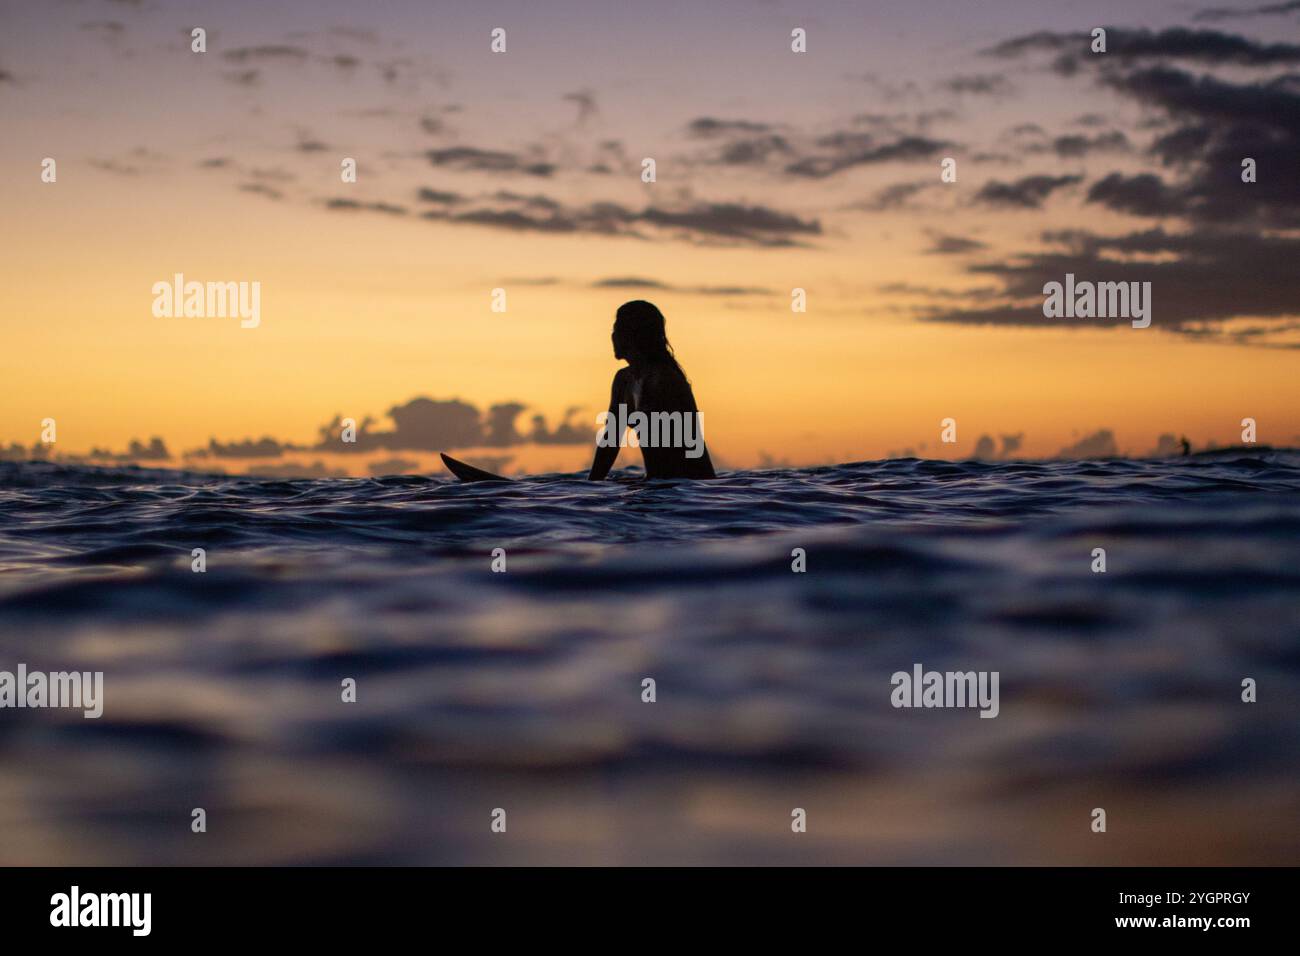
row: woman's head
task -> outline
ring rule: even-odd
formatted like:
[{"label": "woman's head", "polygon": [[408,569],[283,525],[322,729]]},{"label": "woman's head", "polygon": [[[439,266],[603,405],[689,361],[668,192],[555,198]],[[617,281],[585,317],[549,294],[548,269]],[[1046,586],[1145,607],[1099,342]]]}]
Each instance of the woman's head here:
[{"label": "woman's head", "polygon": [[666,337],[665,320],[658,308],[648,301],[634,300],[623,304],[618,308],[612,334],[614,353],[616,358],[638,363],[660,359],[673,359],[671,348]]}]

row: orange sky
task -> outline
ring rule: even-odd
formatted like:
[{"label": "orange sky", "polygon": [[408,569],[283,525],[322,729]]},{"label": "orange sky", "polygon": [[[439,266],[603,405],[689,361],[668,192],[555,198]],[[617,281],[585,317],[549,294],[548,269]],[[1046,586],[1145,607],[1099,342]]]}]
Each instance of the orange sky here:
[{"label": "orange sky", "polygon": [[[0,60],[21,82],[0,84],[0,106],[11,118],[1,153],[10,240],[0,270],[6,348],[0,351],[0,444],[35,442],[44,417],[58,421],[57,453],[78,454],[161,436],[174,456],[209,442],[262,437],[306,443],[337,413],[361,420],[420,395],[476,404],[518,401],[556,425],[572,405],[593,432],[615,368],[608,335],[614,309],[627,298],[651,298],[666,312],[670,338],[696,388],[711,449],[730,467],[746,467],[770,459],[798,464],[874,458],[908,450],[929,458],[967,455],[980,435],[1025,434],[1019,455],[1047,456],[1104,427],[1113,430],[1122,453],[1146,454],[1162,433],[1185,434],[1197,444],[1237,442],[1243,416],[1257,419],[1261,443],[1300,444],[1298,352],[1209,342],[1161,330],[1161,288],[1156,286],[1152,329],[1001,328],[920,321],[915,309],[979,304],[887,290],[904,285],[951,292],[996,284],[965,271],[971,262],[1038,248],[1041,232],[1081,227],[1112,232],[1141,225],[1120,214],[1082,207],[1076,189],[1065,189],[1034,210],[988,210],[971,204],[984,182],[1013,175],[981,155],[1016,118],[1059,127],[1106,102],[1066,101],[1066,94],[906,103],[952,113],[929,134],[958,142],[959,182],[938,187],[924,207],[871,212],[852,206],[895,182],[940,178],[936,158],[872,165],[821,180],[711,167],[682,128],[694,117],[721,114],[772,123],[785,139],[827,134],[837,115],[895,108],[887,95],[862,83],[846,98],[843,64],[818,66],[827,95],[801,114],[753,78],[690,100],[686,90],[655,102],[660,118],[647,130],[614,105],[629,95],[618,77],[537,76],[524,96],[549,103],[542,113],[518,108],[503,124],[500,104],[468,68],[416,79],[397,96],[378,79],[344,78],[294,63],[277,86],[277,63],[248,91],[214,65],[236,42],[229,24],[183,98],[192,108],[181,117],[120,97],[182,76],[194,57],[176,44],[177,24],[127,22],[115,49],[64,12],[64,20],[24,24],[46,48],[83,52],[82,68],[54,77],[5,43]],[[704,202],[764,205],[820,226],[801,246],[773,246],[636,226],[641,237],[515,230],[417,217],[419,187],[476,195],[544,195],[571,206],[603,200],[634,208]],[[261,282],[262,324],[243,330],[235,318],[154,318],[151,285],[177,272],[191,279]],[[457,146],[543,156],[558,168],[546,176],[429,167],[422,152]],[[577,469],[590,458],[586,447],[507,448],[515,467]],[[410,214],[327,210],[328,197],[400,203]],[[926,253],[938,235],[973,237],[984,246],[970,257]],[[1013,173],[1091,171],[1088,163],[1027,157]],[[123,56],[123,44],[153,31],[168,41],[160,51]],[[626,168],[590,173],[604,143],[615,140]],[[653,280],[672,289],[596,288],[598,281],[627,276]],[[397,132],[355,114],[387,106],[402,114]],[[430,135],[415,128],[413,114],[442,116],[453,131]],[[640,156],[660,156],[659,182],[639,182]],[[1142,170],[1144,158],[1131,152],[1097,169]],[[359,183],[338,181],[342,156],[359,158]],[[957,419],[958,444],[939,445],[940,419]],[[40,159],[57,157],[58,183],[40,182]],[[593,112],[585,116],[566,93],[589,89]],[[807,289],[808,313],[789,311],[793,287]],[[505,315],[488,308],[495,287],[508,291]],[[923,89],[941,75],[932,63],[912,80]],[[279,199],[237,188],[253,181],[279,191]],[[920,24],[911,35],[919,50],[934,44]],[[717,285],[755,290],[744,294],[701,293]],[[211,158],[226,158],[232,170],[200,168]],[[260,39],[247,25],[238,43]]]}]

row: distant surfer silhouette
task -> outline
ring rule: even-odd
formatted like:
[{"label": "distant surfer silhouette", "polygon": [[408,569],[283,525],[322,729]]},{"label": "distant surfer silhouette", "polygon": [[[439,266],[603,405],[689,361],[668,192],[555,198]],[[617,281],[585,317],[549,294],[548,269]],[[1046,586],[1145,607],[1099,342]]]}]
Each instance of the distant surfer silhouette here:
[{"label": "distant surfer silhouette", "polygon": [[609,411],[605,435],[598,439],[589,480],[604,480],[616,461],[624,433],[621,423],[630,422],[640,445],[647,479],[677,478],[708,479],[716,477],[700,428],[700,417],[692,388],[668,341],[664,317],[657,307],[644,299],[627,302],[618,308],[611,338],[615,358],[628,362],[613,377]]}]

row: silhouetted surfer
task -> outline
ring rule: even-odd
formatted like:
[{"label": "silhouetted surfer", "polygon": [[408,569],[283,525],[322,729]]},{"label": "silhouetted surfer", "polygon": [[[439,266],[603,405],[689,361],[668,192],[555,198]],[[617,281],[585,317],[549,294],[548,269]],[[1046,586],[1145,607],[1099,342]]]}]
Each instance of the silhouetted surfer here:
[{"label": "silhouetted surfer", "polygon": [[701,420],[691,386],[666,337],[664,317],[654,304],[641,300],[627,302],[617,310],[612,336],[614,356],[629,363],[615,374],[612,384],[610,406],[604,432],[598,439],[589,480],[604,480],[617,458],[626,427],[633,428],[641,449],[647,478],[684,478],[703,479],[716,477],[702,434]]}]

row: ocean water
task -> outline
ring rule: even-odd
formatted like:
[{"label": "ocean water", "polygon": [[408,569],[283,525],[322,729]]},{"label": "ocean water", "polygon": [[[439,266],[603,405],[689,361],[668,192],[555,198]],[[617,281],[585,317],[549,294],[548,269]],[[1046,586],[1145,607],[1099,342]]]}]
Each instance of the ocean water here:
[{"label": "ocean water", "polygon": [[[1300,452],[1262,450],[1143,461],[956,463],[912,459],[732,474],[712,483],[588,483],[573,476],[542,476],[508,484],[459,485],[442,476],[279,481],[0,462],[0,669],[104,671],[105,714],[95,721],[69,710],[0,709],[0,864],[487,863],[1300,864]],[[926,670],[997,671],[1001,711],[894,709],[890,676],[920,663]],[[191,548],[206,549],[206,573],[191,571]],[[1257,681],[1258,702],[1241,702],[1242,679]],[[792,809],[807,811],[807,833],[791,832]],[[191,833],[191,811],[206,810],[207,833]],[[1089,830],[1096,807],[1107,810],[1107,833]],[[506,810],[506,833],[490,832],[494,809]],[[1093,548],[1105,548],[1107,572],[1093,573]],[[641,701],[643,678],[656,681],[656,702]],[[793,549],[805,551],[807,571],[792,572]],[[356,680],[357,702],[341,700],[346,678]],[[506,572],[491,570],[495,548],[505,549]]]}]

